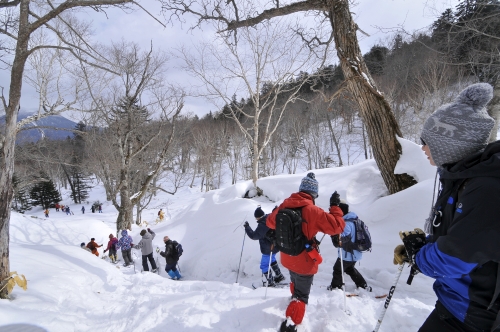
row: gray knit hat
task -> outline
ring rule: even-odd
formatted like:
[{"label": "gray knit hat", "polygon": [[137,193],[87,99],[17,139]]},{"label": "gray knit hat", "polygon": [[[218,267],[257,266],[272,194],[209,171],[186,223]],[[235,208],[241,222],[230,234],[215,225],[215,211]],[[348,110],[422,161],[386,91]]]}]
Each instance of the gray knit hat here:
[{"label": "gray knit hat", "polygon": [[307,174],[307,176],[302,179],[299,189],[299,191],[309,193],[313,198],[317,198],[318,196],[318,183],[316,179],[315,178],[315,174],[311,172]]},{"label": "gray knit hat", "polygon": [[432,158],[437,166],[456,162],[475,152],[484,149],[488,142],[489,137],[495,121],[487,113],[485,107],[493,96],[493,88],[488,83],[479,83],[468,86],[460,93],[454,102],[440,106],[424,123],[421,135],[422,140],[429,146]]}]

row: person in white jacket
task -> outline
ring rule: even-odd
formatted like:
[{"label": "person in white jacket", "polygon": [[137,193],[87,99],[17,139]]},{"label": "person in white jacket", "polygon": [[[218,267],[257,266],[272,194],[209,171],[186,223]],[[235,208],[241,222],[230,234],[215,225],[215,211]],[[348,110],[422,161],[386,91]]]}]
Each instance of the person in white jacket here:
[{"label": "person in white jacket", "polygon": [[142,263],[144,271],[149,271],[149,267],[147,262],[149,259],[150,265],[151,263],[152,272],[157,272],[157,267],[153,255],[153,248],[152,241],[156,234],[149,228],[146,230],[141,230],[140,234],[142,238],[138,244],[133,246],[136,249],[141,249],[142,255]]}]

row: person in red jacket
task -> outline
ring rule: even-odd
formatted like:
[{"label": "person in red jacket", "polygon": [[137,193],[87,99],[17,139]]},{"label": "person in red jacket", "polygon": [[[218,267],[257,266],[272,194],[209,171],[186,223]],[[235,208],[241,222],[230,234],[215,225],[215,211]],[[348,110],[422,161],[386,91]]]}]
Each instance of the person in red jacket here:
[{"label": "person in red jacket", "polygon": [[118,239],[112,234],[110,234],[109,237],[110,240],[109,241],[107,247],[104,251],[105,254],[109,249],[109,257],[112,263],[117,263],[117,255],[116,244],[118,241]]},{"label": "person in red jacket", "polygon": [[[293,194],[288,198],[267,217],[266,225],[272,229],[276,229],[276,216],[279,210],[286,208],[301,208],[302,219],[306,222],[302,222],[302,230],[307,239],[312,242],[316,234],[320,232],[330,235],[341,234],[345,226],[342,210],[338,206],[340,202],[340,196],[335,190],[330,199],[330,206],[329,213],[325,212],[322,208],[315,206],[315,200],[318,196],[318,183],[313,172],[312,172],[302,179],[298,192]],[[285,319],[280,328],[280,331],[296,331],[296,326],[302,322],[305,312],[305,308],[308,300],[313,279],[318,270],[318,266],[322,260],[316,248],[309,251],[304,250],[298,256],[291,256],[281,252],[281,264],[290,271],[290,290],[292,294],[292,300],[288,306],[286,312],[286,317],[291,319],[292,323]]]}]

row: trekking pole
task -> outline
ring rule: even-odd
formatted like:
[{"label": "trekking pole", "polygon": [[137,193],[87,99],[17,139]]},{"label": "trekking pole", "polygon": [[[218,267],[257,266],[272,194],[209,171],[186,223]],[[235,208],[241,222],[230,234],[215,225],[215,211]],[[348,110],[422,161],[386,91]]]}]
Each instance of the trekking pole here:
[{"label": "trekking pole", "polygon": [[344,311],[347,315],[351,315],[350,314],[347,309],[346,304],[346,293],[345,288],[344,273],[343,264],[343,260],[342,256],[343,256],[341,248],[342,244],[342,240],[340,238],[340,234],[339,236],[339,253],[341,265],[342,284],[342,287],[344,295]]},{"label": "trekking pole", "polygon": [[237,274],[236,282],[234,283],[238,283],[239,274],[241,263],[242,257],[244,246],[244,244],[246,236],[246,231],[244,231],[244,237],[241,251],[239,263]]},{"label": "trekking pole", "polygon": [[386,312],[391,300],[397,284],[403,270],[405,263],[403,263],[398,267],[398,271],[395,278],[394,282],[389,291],[388,295],[384,304],[384,307],[377,322],[377,324],[373,332],[378,332],[379,329]]},{"label": "trekking pole", "polygon": [[265,293],[265,298],[264,296],[265,300],[267,296],[267,289],[269,285],[270,276],[271,272],[270,269],[272,258],[272,254],[273,246],[275,245],[271,244],[270,253],[268,269],[267,278],[266,288]]},{"label": "trekking pole", "polygon": [[243,224],[247,217],[248,213],[247,213],[244,218],[242,222],[233,230],[233,233]]},{"label": "trekking pole", "polygon": [[179,271],[179,273],[183,273],[182,272],[180,268],[180,266],[177,262],[177,268]]}]

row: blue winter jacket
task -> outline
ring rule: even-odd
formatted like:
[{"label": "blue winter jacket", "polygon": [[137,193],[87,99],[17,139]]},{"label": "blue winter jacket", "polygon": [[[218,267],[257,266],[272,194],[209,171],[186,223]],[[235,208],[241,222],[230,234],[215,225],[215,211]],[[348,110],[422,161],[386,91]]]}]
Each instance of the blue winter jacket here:
[{"label": "blue winter jacket", "polygon": [[133,240],[131,236],[129,236],[126,230],[123,230],[121,234],[123,235],[117,243],[116,246],[117,249],[121,248],[122,251],[131,249],[131,247]]},{"label": "blue winter jacket", "polygon": [[[355,226],[353,221],[357,219],[358,217],[354,212],[350,212],[343,216],[345,222],[345,226],[344,230],[340,235],[341,238],[346,238],[350,236],[353,243],[356,239],[356,233]],[[338,251],[339,258],[342,252],[342,259],[346,261],[358,261],[362,259],[362,252],[355,250],[351,253],[346,251],[343,249],[339,248]]]},{"label": "blue winter jacket", "polygon": [[439,301],[448,312],[475,331],[490,331],[500,307],[498,296],[500,292],[500,234],[500,140],[488,145],[485,150],[464,159],[453,165],[445,165],[440,173],[441,189],[435,205],[437,211],[432,234],[428,242],[416,255],[416,264],[422,273],[435,279],[433,287]]},{"label": "blue winter jacket", "polygon": [[[250,226],[245,226],[245,231],[249,238],[253,240],[259,240],[260,248],[262,254],[266,255],[270,255],[271,251],[271,246],[272,244],[270,240],[266,238],[266,234],[270,229],[266,226],[266,222],[268,214],[257,220],[258,225],[254,232]],[[275,255],[278,251],[277,248],[273,248],[273,252]]]}]

